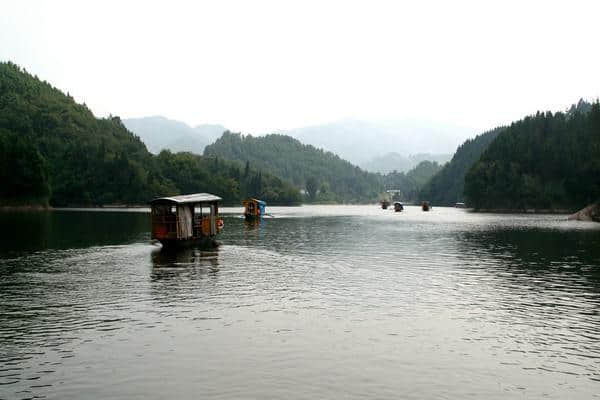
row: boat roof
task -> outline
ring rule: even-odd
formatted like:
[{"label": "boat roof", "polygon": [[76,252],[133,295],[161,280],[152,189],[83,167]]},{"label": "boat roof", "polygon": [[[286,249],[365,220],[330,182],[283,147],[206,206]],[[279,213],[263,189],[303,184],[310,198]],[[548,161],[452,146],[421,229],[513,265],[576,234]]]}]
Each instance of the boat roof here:
[{"label": "boat roof", "polygon": [[151,203],[163,202],[167,202],[181,204],[197,203],[208,202],[215,202],[223,200],[215,195],[208,193],[196,193],[194,194],[189,194],[176,196],[166,197],[157,198],[152,200]]},{"label": "boat roof", "polygon": [[244,202],[256,202],[263,205],[266,205],[266,202],[258,199],[253,198],[249,198],[249,199],[244,200]]}]

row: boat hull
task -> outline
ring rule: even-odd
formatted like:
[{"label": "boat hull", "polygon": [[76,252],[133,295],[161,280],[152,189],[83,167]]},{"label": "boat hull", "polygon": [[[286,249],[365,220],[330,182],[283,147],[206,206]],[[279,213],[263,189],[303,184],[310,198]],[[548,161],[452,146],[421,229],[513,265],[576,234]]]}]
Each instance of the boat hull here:
[{"label": "boat hull", "polygon": [[215,237],[200,237],[202,238],[179,239],[157,239],[162,243],[163,248],[168,249],[188,248],[192,247],[205,248],[214,248],[219,246],[219,243],[217,242]]}]

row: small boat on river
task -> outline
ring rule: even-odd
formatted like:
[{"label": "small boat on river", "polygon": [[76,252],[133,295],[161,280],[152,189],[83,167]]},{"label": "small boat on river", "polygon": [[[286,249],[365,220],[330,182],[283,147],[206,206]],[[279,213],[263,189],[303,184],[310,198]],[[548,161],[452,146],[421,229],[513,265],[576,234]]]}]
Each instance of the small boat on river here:
[{"label": "small boat on river", "polygon": [[427,201],[423,201],[421,206],[423,211],[430,211],[432,208],[429,202]]},{"label": "small boat on river", "polygon": [[244,215],[245,219],[250,221],[254,220],[258,220],[266,214],[266,202],[253,198],[244,200],[242,203],[244,208]]},{"label": "small boat on river", "polygon": [[224,228],[223,220],[219,218],[218,204],[222,199],[215,195],[207,193],[198,193],[177,196],[157,198],[150,202],[151,208],[152,230],[151,237],[161,242],[164,248],[173,248],[193,246],[208,247],[216,247],[217,243],[215,239],[217,235]]},{"label": "small boat on river", "polygon": [[400,212],[404,210],[403,206],[401,202],[394,202],[394,211],[396,212]]},{"label": "small boat on river", "polygon": [[381,208],[385,210],[386,209],[389,207],[390,203],[390,201],[386,200],[382,200],[381,203]]}]

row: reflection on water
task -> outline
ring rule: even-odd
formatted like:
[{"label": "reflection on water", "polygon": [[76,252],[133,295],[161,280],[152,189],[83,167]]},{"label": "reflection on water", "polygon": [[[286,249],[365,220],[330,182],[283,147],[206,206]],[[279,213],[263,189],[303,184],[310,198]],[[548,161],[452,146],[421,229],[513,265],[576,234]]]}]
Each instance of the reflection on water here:
[{"label": "reflection on water", "polygon": [[175,278],[180,278],[183,274],[187,277],[201,277],[204,275],[216,275],[219,270],[218,248],[209,251],[192,248],[178,249],[165,249],[161,248],[153,251],[151,255],[152,263],[152,272],[151,277],[152,281],[168,280]]},{"label": "reflection on water", "polygon": [[0,399],[45,397],[65,399],[93,398],[389,398],[598,398],[600,379],[600,226],[563,220],[562,216],[472,214],[462,210],[438,208],[428,214],[408,205],[403,213],[386,212],[374,206],[271,208],[274,218],[247,224],[235,210],[227,217],[221,247],[210,252],[191,249],[170,253],[149,242],[148,214],[69,212],[0,215],[0,221],[16,226],[12,235],[4,235],[0,255]]},{"label": "reflection on water", "polygon": [[150,221],[147,214],[136,212],[129,213],[117,212],[106,212],[41,211],[37,212],[0,212],[0,227],[10,227],[10,229],[0,229],[0,253],[13,253],[23,251],[32,251],[44,249],[64,249],[81,248],[101,245],[122,244],[149,238]]}]

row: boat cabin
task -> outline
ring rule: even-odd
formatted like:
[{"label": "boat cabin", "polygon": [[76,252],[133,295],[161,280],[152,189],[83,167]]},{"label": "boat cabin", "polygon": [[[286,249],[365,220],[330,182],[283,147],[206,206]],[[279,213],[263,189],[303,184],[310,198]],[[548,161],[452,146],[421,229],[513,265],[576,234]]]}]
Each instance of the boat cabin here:
[{"label": "boat cabin", "polygon": [[254,198],[250,198],[243,201],[244,213],[244,217],[248,220],[261,218],[266,212],[266,202]]},{"label": "boat cabin", "polygon": [[394,211],[396,212],[400,212],[404,210],[403,206],[401,202],[395,202],[394,205]]},{"label": "boat cabin", "polygon": [[223,227],[223,220],[219,218],[218,205],[222,198],[208,193],[198,193],[185,195],[159,198],[151,200],[152,238],[160,241],[166,247],[189,245],[216,245],[214,239]]}]

